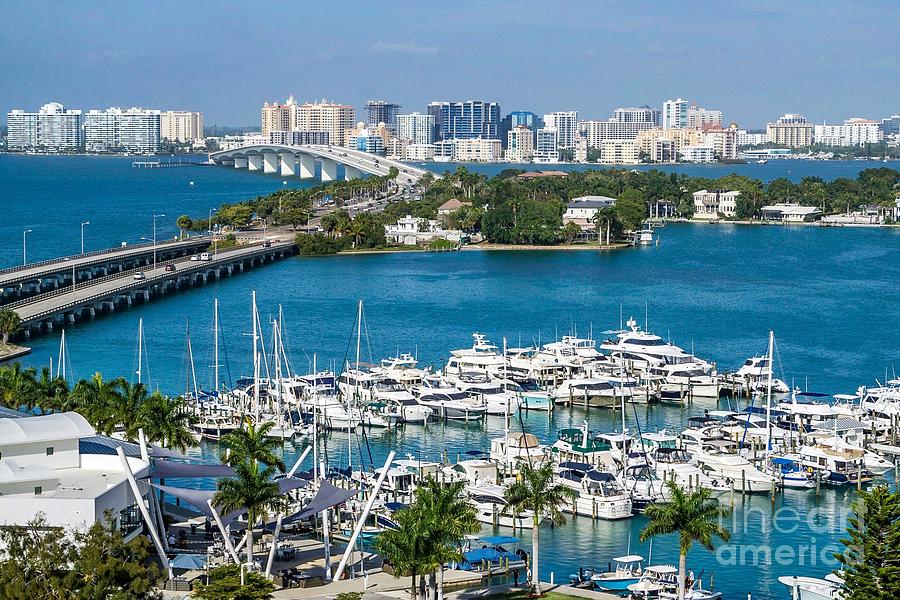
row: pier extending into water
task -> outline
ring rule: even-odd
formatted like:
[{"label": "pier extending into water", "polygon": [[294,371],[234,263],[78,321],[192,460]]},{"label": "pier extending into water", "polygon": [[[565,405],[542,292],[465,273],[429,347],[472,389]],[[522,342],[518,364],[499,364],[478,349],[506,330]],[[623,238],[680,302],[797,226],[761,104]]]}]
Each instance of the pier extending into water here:
[{"label": "pier extending into water", "polygon": [[144,268],[143,264],[129,270],[125,270],[80,284],[76,282],[67,286],[58,286],[48,292],[7,304],[21,317],[24,336],[29,339],[33,334],[52,331],[56,325],[115,311],[120,308],[130,306],[136,302],[144,302],[188,286],[202,285],[210,280],[232,275],[294,254],[296,247],[292,242],[274,242],[263,244],[245,245],[219,252],[207,260],[192,260],[189,256],[156,262],[156,268]]}]

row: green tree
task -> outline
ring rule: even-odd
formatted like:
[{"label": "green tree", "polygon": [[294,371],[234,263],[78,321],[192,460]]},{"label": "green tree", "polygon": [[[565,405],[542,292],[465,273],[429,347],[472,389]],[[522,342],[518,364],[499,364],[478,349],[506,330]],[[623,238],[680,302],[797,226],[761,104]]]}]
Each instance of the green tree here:
[{"label": "green tree", "polygon": [[275,585],[261,574],[253,572],[244,572],[244,585],[241,584],[240,566],[231,564],[215,568],[210,571],[208,584],[201,581],[197,583],[192,596],[201,600],[266,600],[272,597]]},{"label": "green tree", "polygon": [[843,566],[845,586],[847,590],[844,596],[845,600],[892,600],[900,597],[900,493],[891,491],[887,486],[880,485],[868,491],[862,490],[853,506],[855,514],[848,522],[848,538],[839,540],[845,547],[844,552],[834,555]]},{"label": "green tree", "polygon": [[121,422],[123,404],[121,386],[124,380],[120,378],[110,381],[104,380],[102,376],[98,371],[88,380],[80,380],[67,400],[64,410],[77,410],[100,434],[110,435]]},{"label": "green tree", "polygon": [[253,562],[254,529],[258,522],[268,522],[270,516],[283,512],[286,508],[286,498],[280,494],[279,486],[273,479],[275,468],[258,462],[247,456],[244,460],[234,466],[235,477],[220,478],[217,482],[217,491],[212,501],[224,512],[228,513],[239,510],[246,510],[247,518],[247,543],[246,550],[247,562]]},{"label": "green tree", "polygon": [[260,463],[266,466],[272,466],[284,471],[285,467],[283,460],[275,452],[282,447],[282,441],[274,437],[270,437],[268,433],[274,425],[270,420],[258,426],[248,422],[242,427],[222,437],[222,443],[225,448],[220,455],[221,462],[235,468],[243,462],[249,461],[255,464]]},{"label": "green tree", "polygon": [[11,336],[18,334],[21,330],[21,319],[18,314],[14,310],[6,308],[0,308],[0,339],[2,339],[2,344],[7,345]]},{"label": "green tree", "polygon": [[184,234],[186,230],[191,230],[193,227],[193,222],[191,218],[187,215],[180,215],[176,221],[176,224],[180,231],[180,237],[184,238]]},{"label": "green tree", "polygon": [[429,571],[434,561],[431,549],[428,529],[422,526],[419,511],[411,505],[394,513],[394,521],[397,527],[388,529],[380,533],[374,541],[374,549],[391,567],[395,577],[411,576],[410,598],[414,600],[418,599],[418,577]]},{"label": "green tree", "polygon": [[639,190],[630,188],[625,190],[617,199],[614,208],[616,219],[621,226],[623,230],[635,230],[640,228],[646,214],[643,193]]},{"label": "green tree", "polygon": [[36,371],[32,368],[23,368],[21,363],[17,361],[13,365],[0,367],[0,405],[17,410],[24,407],[29,411],[38,404],[39,400],[36,391]]},{"label": "green tree", "polygon": [[164,447],[185,452],[188,448],[196,444],[190,427],[198,420],[181,397],[171,398],[163,395],[157,391],[150,395],[138,408],[137,421],[143,430],[148,443],[158,444]]},{"label": "green tree", "polygon": [[532,552],[530,568],[532,575],[532,586],[535,594],[541,595],[539,569],[539,524],[547,516],[555,524],[563,524],[567,521],[560,509],[561,505],[577,497],[577,492],[568,487],[554,483],[554,473],[552,464],[547,463],[539,467],[522,465],[519,479],[506,490],[505,498],[514,513],[529,510],[533,512],[534,525],[532,531]]},{"label": "green tree", "polygon": [[340,239],[332,238],[319,233],[309,234],[300,233],[295,236],[295,241],[301,256],[317,256],[335,254],[339,252],[344,248],[344,242]]},{"label": "green tree", "polygon": [[291,225],[294,232],[300,226],[306,223],[309,217],[309,212],[301,208],[288,208],[290,209],[284,210],[280,217],[280,221]]},{"label": "green tree", "polygon": [[645,509],[645,516],[650,520],[640,534],[640,540],[644,542],[655,536],[679,533],[679,553],[678,600],[683,600],[685,596],[686,558],[694,543],[698,543],[710,551],[714,550],[714,537],[718,537],[727,542],[730,538],[730,532],[720,524],[720,519],[729,514],[728,510],[720,507],[717,501],[712,498],[710,489],[703,488],[689,493],[672,481],[665,482],[671,493],[671,502],[652,504]]},{"label": "green tree", "polygon": [[567,244],[572,244],[581,232],[581,227],[577,224],[570,221],[563,228],[562,234]]}]

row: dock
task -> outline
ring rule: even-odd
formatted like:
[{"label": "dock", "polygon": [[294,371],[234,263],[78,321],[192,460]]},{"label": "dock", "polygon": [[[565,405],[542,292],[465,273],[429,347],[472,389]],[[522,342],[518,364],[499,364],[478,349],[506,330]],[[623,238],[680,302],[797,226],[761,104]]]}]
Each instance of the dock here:
[{"label": "dock", "polygon": [[[156,262],[156,268],[139,266],[84,283],[58,287],[48,292],[7,304],[20,316],[25,337],[29,338],[35,334],[53,331],[55,325],[114,312],[120,308],[132,306],[136,302],[145,302],[183,288],[199,285],[292,255],[297,251],[293,242],[274,242],[270,244],[257,244],[240,246],[217,253],[208,260],[192,260],[189,256]],[[136,278],[137,273],[143,273],[142,277]]]},{"label": "dock", "polygon": [[186,167],[205,166],[209,164],[208,162],[194,161],[186,161],[178,159],[180,160],[159,161],[161,160],[149,161],[132,161],[132,168],[169,168]]}]

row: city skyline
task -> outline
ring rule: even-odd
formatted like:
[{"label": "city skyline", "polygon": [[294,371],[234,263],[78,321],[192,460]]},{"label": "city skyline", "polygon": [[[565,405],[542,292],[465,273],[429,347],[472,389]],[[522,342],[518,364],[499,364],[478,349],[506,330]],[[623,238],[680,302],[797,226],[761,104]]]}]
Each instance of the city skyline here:
[{"label": "city skyline", "polygon": [[[548,7],[537,3],[457,4],[454,8],[400,4],[384,7],[352,2],[340,2],[336,11],[309,4],[298,18],[273,19],[253,6],[204,3],[178,7],[183,18],[171,19],[172,2],[139,8],[102,2],[88,6],[11,3],[5,9],[11,27],[0,33],[0,52],[9,85],[0,89],[0,114],[17,108],[31,109],[53,100],[74,107],[142,106],[204,111],[207,125],[246,127],[258,123],[259,105],[265,101],[282,101],[292,93],[300,103],[325,98],[360,108],[370,99],[398,103],[404,113],[426,112],[429,102],[474,99],[499,102],[503,113],[529,109],[539,114],[576,109],[580,118],[604,119],[618,107],[649,105],[655,107],[678,97],[724,113],[724,119],[748,128],[761,128],[785,112],[804,113],[812,123],[837,122],[850,117],[880,118],[896,113],[898,40],[889,31],[900,15],[900,7],[880,1],[855,6],[852,11],[836,3],[817,4],[815,12],[766,1],[732,9],[720,16],[710,1],[693,5],[691,13],[660,3],[555,4]],[[342,18],[350,35],[335,36],[336,28],[302,26]],[[839,26],[842,36],[826,35]],[[460,27],[446,28],[448,17]],[[278,49],[279,39],[293,50]]]}]

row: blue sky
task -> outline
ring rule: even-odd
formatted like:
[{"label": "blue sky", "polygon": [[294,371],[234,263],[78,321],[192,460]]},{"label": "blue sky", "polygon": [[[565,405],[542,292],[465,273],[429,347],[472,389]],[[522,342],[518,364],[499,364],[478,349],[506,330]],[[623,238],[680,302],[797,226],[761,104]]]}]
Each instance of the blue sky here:
[{"label": "blue sky", "polygon": [[204,111],[207,125],[258,125],[260,104],[293,94],[300,100],[328,98],[360,107],[368,98],[396,101],[407,110],[423,110],[428,101],[480,98],[500,101],[502,110],[577,110],[587,118],[606,118],[619,105],[659,104],[677,95],[724,112],[726,120],[754,128],[787,112],[798,112],[819,123],[857,116],[877,118],[900,112],[900,3],[889,1],[857,2],[755,0],[737,3],[701,0],[690,2],[539,2],[401,1],[255,2],[251,1],[55,2],[0,0],[4,22],[0,30],[0,114],[12,108],[34,109],[52,99],[77,108],[134,105]]}]

